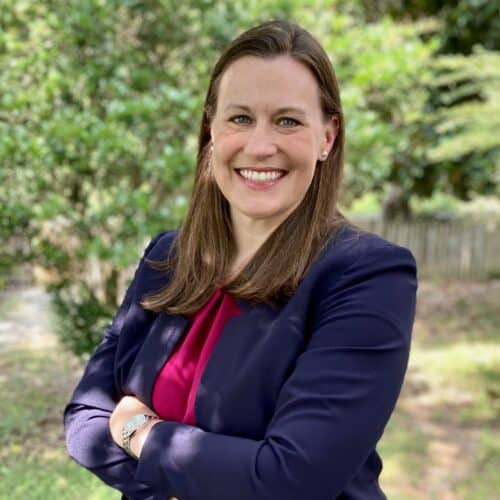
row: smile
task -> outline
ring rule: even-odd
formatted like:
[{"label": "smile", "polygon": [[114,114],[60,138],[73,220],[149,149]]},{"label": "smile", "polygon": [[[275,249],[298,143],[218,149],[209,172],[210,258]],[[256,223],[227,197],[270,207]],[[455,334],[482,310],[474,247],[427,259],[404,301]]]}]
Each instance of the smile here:
[{"label": "smile", "polygon": [[241,169],[237,170],[238,174],[246,179],[253,181],[259,182],[267,182],[276,180],[284,176],[286,172],[280,170],[270,171],[259,171],[248,169]]}]

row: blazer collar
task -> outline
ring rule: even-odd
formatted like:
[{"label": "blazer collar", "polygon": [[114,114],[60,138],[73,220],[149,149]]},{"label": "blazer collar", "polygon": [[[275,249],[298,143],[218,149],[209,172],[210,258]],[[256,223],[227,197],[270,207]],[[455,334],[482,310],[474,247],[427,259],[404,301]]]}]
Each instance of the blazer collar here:
[{"label": "blazer collar", "polygon": [[160,313],[153,324],[131,368],[129,376],[126,383],[127,391],[130,391],[150,407],[152,407],[152,392],[156,378],[170,354],[187,329],[190,320],[185,316],[181,315],[173,315],[165,313]]}]

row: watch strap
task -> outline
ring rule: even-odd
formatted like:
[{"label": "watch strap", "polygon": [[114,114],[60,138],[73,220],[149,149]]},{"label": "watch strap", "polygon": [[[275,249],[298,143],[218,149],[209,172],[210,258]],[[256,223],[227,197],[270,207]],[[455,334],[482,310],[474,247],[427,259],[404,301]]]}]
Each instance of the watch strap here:
[{"label": "watch strap", "polygon": [[151,420],[157,420],[160,418],[154,415],[144,414],[135,415],[128,420],[123,427],[122,432],[122,448],[131,456],[136,459],[139,458],[130,450],[130,445],[132,437],[136,434],[136,432],[149,422]]}]

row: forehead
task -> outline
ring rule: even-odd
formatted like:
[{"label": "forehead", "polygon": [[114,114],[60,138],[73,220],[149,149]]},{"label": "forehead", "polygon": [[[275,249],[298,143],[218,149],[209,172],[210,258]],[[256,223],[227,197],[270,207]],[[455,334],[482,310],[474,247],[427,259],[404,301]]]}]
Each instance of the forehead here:
[{"label": "forehead", "polygon": [[250,105],[257,106],[261,104],[268,106],[272,104],[277,107],[296,106],[306,107],[307,112],[320,111],[320,94],[319,87],[313,74],[304,64],[290,56],[283,55],[272,58],[264,58],[253,56],[244,56],[231,63],[222,75],[218,90],[217,101],[219,110],[229,105]]}]

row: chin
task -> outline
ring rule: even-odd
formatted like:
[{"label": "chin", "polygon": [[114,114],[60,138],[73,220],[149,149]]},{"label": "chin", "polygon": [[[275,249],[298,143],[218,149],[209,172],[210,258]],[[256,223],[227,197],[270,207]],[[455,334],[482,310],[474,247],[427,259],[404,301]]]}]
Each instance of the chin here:
[{"label": "chin", "polygon": [[283,219],[286,217],[282,211],[268,211],[262,212],[264,211],[253,212],[249,211],[244,213],[246,217],[256,220],[274,220]]}]

